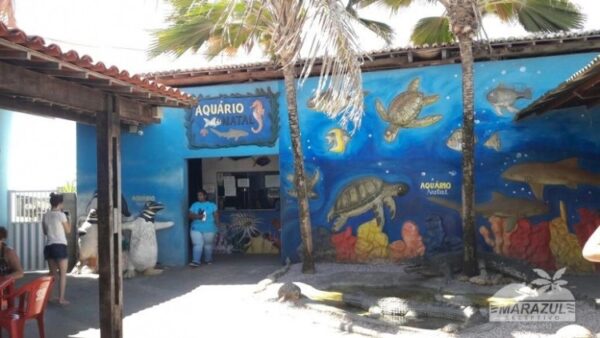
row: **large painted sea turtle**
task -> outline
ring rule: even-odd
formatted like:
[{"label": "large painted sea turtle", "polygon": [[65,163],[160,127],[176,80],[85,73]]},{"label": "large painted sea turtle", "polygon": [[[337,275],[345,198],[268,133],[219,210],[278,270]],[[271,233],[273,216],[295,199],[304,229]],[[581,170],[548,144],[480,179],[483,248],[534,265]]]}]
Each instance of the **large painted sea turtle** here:
[{"label": "large painted sea turtle", "polygon": [[376,109],[380,117],[385,121],[390,123],[385,132],[384,139],[388,142],[394,141],[398,133],[401,128],[416,128],[429,126],[439,121],[443,115],[432,115],[421,119],[417,119],[423,107],[435,103],[438,99],[438,95],[425,96],[419,89],[420,85],[420,78],[415,78],[410,83],[407,90],[401,93],[395,97],[387,109],[379,99],[376,100]]},{"label": "large painted sea turtle", "polygon": [[370,176],[355,180],[346,185],[338,195],[334,205],[328,213],[328,221],[330,222],[337,217],[333,227],[333,231],[338,231],[346,222],[348,218],[360,215],[373,208],[379,227],[383,228],[385,218],[384,216],[383,203],[390,209],[391,217],[395,217],[396,207],[393,197],[405,195],[409,190],[408,184],[400,183],[393,184],[387,183],[377,177]]}]

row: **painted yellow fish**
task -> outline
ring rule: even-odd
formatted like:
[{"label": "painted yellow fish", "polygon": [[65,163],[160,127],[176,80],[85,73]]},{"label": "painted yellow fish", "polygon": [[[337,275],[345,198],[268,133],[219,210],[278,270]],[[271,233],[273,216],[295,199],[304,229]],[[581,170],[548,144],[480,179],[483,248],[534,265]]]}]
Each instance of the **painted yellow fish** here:
[{"label": "painted yellow fish", "polygon": [[326,138],[329,148],[328,150],[335,153],[341,153],[345,152],[347,145],[351,138],[345,130],[338,128],[333,128],[327,133]]}]

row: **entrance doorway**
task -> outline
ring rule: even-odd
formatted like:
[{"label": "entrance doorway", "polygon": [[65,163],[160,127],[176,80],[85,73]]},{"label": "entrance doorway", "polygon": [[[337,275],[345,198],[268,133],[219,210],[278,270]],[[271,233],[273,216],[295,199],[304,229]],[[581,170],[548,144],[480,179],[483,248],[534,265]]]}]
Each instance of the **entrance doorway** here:
[{"label": "entrance doorway", "polygon": [[[188,193],[190,205],[196,200],[197,191],[203,189],[207,192],[209,200],[217,204],[222,226],[218,230],[215,241],[215,255],[244,254],[264,254],[279,255],[280,245],[280,191],[279,160],[278,156],[267,156],[223,157],[214,158],[192,159],[188,160]],[[190,242],[189,256],[191,257],[192,246]]]}]

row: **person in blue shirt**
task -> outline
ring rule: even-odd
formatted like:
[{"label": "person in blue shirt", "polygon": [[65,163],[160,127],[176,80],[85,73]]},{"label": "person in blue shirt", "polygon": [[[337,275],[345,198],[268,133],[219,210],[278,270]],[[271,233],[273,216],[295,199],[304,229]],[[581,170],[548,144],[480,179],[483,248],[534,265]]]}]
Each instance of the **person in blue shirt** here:
[{"label": "person in blue shirt", "polygon": [[204,254],[204,259],[207,264],[212,264],[213,243],[219,222],[219,216],[216,204],[207,200],[207,193],[203,190],[199,190],[197,194],[198,201],[194,202],[189,209],[189,219],[192,220],[190,234],[193,247],[192,254],[192,261],[188,264],[192,267],[197,267],[201,265],[202,254]]}]

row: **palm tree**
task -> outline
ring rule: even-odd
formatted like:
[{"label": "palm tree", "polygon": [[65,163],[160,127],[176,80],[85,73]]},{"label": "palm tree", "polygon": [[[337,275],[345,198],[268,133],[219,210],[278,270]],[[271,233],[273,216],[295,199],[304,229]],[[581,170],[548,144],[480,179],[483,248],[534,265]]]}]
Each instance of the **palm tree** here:
[{"label": "palm tree", "polygon": [[16,27],[16,21],[14,9],[14,5],[13,0],[0,0],[0,21],[6,24],[7,26],[12,28]]},{"label": "palm tree", "polygon": [[[440,3],[446,10],[442,16],[422,18],[415,26],[411,38],[412,42],[418,45],[438,43],[449,43],[458,41],[461,56],[463,105],[462,148],[463,159],[462,208],[464,252],[463,269],[464,273],[471,276],[477,274],[476,244],[474,204],[474,134],[473,55],[472,51],[474,38],[483,31],[481,17],[488,15],[495,15],[505,22],[517,22],[528,32],[552,32],[580,28],[585,18],[576,6],[568,0],[424,0],[429,3]],[[414,0],[351,0],[356,7],[363,7],[377,3],[389,7],[393,12],[412,4]]]},{"label": "palm tree", "polygon": [[[303,245],[303,272],[308,273],[314,272],[310,215],[297,106],[297,78],[306,79],[311,73],[318,58],[320,66],[320,77],[316,92],[316,107],[330,117],[338,120],[342,126],[354,130],[359,129],[363,113],[363,96],[361,70],[362,58],[357,36],[351,23],[355,21],[380,34],[389,41],[391,37],[391,30],[389,26],[372,21],[360,19],[350,7],[346,8],[339,0],[220,0],[216,1],[196,0],[170,0],[175,12],[168,19],[170,26],[155,33],[155,41],[149,54],[153,56],[168,53],[180,56],[188,50],[196,52],[202,47],[206,48],[208,57],[213,57],[223,52],[232,54],[243,48],[249,51],[258,44],[283,70],[295,173],[294,183],[297,193],[300,227]],[[296,66],[300,60],[300,52],[303,47],[307,48],[301,71],[297,72]]]}]

